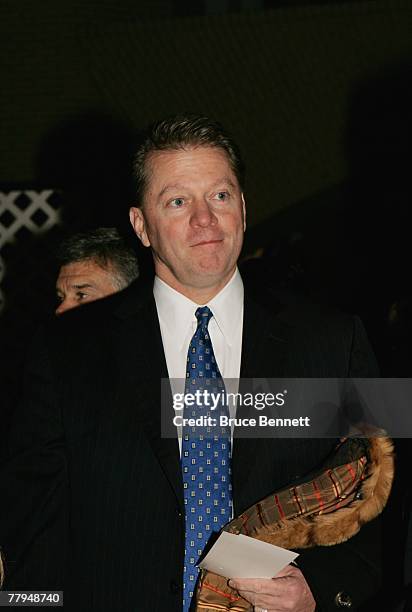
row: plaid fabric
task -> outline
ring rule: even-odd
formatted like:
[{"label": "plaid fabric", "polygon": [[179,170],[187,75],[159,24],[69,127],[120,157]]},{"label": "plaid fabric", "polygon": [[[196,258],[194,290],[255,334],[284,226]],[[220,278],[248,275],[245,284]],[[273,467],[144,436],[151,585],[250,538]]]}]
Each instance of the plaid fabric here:
[{"label": "plaid fabric", "polygon": [[[361,484],[366,477],[367,461],[367,441],[359,439],[348,439],[341,442],[329,464],[335,467],[325,467],[316,475],[309,477],[307,481],[274,493],[252,506],[225,526],[224,531],[236,534],[242,534],[252,537],[258,537],[260,529],[269,527],[273,532],[286,521],[296,518],[325,514],[346,506],[354,500]],[[206,571],[202,571],[197,591],[196,610],[210,612],[226,611],[237,612],[252,612],[253,606],[227,585],[228,579]],[[340,464],[336,465],[337,459]]]}]

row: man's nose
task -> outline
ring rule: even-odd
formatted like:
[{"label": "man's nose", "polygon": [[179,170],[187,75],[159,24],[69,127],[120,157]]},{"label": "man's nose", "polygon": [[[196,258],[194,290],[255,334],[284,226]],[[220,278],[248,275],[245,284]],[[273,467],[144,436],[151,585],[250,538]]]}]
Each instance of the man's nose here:
[{"label": "man's nose", "polygon": [[59,315],[62,314],[69,309],[74,307],[74,304],[70,304],[70,301],[66,298],[62,300],[58,306],[55,311],[55,315]]},{"label": "man's nose", "polygon": [[199,198],[194,202],[192,211],[191,220],[191,224],[195,226],[202,227],[208,227],[209,225],[213,225],[217,223],[217,218],[214,213],[208,201],[204,199]]}]

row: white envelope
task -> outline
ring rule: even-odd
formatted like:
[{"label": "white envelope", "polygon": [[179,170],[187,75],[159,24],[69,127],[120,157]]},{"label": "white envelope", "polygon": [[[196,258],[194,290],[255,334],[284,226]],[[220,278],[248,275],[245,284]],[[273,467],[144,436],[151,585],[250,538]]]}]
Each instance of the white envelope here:
[{"label": "white envelope", "polygon": [[222,532],[214,545],[199,565],[200,569],[205,569],[228,578],[272,578],[286,566],[299,556],[298,553],[239,534],[239,535]]}]

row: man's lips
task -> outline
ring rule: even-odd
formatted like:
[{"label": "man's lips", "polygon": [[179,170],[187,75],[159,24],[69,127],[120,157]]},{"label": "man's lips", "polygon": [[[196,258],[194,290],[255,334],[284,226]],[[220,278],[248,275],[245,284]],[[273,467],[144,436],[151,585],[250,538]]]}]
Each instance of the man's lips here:
[{"label": "man's lips", "polygon": [[202,246],[220,243],[221,242],[223,242],[223,237],[222,239],[204,240],[194,244],[190,245],[192,249],[192,247]]}]

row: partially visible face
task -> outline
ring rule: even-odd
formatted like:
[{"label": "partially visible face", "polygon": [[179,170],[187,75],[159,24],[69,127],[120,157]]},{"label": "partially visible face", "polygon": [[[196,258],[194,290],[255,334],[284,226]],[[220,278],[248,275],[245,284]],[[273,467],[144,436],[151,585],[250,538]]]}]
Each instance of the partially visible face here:
[{"label": "partially visible face", "polygon": [[245,227],[245,207],[242,193],[225,151],[216,147],[197,147],[180,150],[154,152],[148,161],[149,167],[148,180],[142,208],[132,208],[130,212],[131,221],[137,235],[144,245],[152,248],[157,275],[175,289],[187,295],[191,290],[210,289],[215,293],[227,283],[235,271],[242,244]]},{"label": "partially visible face", "polygon": [[91,260],[82,260],[84,261],[74,262],[61,267],[58,278],[56,282],[56,290],[57,298],[60,302],[55,312],[57,316],[68,310],[92,301],[102,298],[118,291],[113,277],[109,271],[102,268],[95,262]]}]

